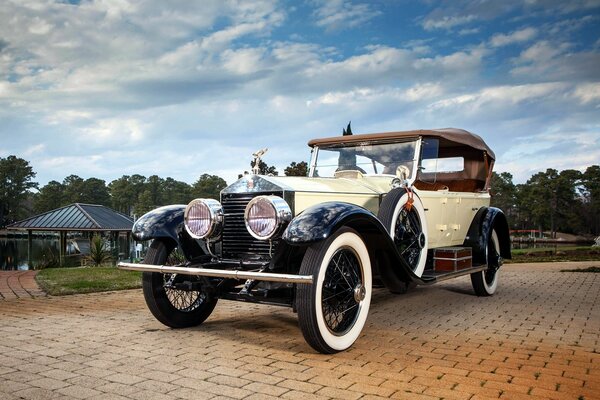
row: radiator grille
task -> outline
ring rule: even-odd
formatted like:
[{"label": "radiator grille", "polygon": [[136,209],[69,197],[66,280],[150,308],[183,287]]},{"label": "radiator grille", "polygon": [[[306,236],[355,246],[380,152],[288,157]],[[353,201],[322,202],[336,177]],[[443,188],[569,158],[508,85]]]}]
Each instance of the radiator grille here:
[{"label": "radiator grille", "polygon": [[[244,220],[244,213],[246,206],[252,198],[262,195],[277,195],[282,196],[282,192],[267,192],[269,193],[237,194],[223,194],[221,203],[224,211],[224,223],[222,237],[222,250],[224,258],[264,258],[269,257],[269,251],[270,245],[269,241],[261,241],[256,239],[247,232]],[[276,247],[277,241],[273,241],[273,250]]]}]

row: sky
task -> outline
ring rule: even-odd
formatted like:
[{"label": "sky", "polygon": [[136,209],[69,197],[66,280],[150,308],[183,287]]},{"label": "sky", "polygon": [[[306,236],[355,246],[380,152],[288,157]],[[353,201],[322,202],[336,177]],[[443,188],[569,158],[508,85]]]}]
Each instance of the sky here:
[{"label": "sky", "polygon": [[533,174],[548,168],[581,170],[600,161],[600,0],[456,0],[452,1],[414,0],[349,1],[343,0],[270,1],[205,0],[201,1],[128,0],[51,1],[5,0],[0,2],[0,157],[15,155],[29,161],[41,186],[72,174],[111,181],[127,174],[158,175],[192,183],[203,173],[219,175],[231,184],[248,167],[255,150],[269,148],[262,160],[281,171],[293,161],[309,161],[308,139],[338,135],[350,120],[354,133],[363,133],[453,127],[478,133],[496,153],[496,172],[511,172],[516,183],[523,183]]}]

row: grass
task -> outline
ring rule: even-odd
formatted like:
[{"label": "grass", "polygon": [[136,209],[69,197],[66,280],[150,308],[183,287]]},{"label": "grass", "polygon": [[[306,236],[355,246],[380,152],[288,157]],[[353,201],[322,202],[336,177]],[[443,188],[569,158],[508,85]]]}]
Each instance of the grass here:
[{"label": "grass", "polygon": [[600,249],[598,248],[587,246],[564,246],[566,247],[553,248],[555,247],[528,249],[516,249],[512,250],[512,260],[504,260],[508,263],[544,262],[577,261],[600,261]]},{"label": "grass", "polygon": [[42,289],[51,295],[65,295],[120,290],[137,288],[141,288],[141,273],[133,271],[125,271],[119,270],[115,267],[81,267],[77,268],[50,268],[42,270],[36,275],[36,280]]}]

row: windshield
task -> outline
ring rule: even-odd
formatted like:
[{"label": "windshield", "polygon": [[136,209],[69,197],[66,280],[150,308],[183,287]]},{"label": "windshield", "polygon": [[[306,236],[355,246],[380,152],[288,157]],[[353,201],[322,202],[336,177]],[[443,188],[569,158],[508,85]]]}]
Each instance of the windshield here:
[{"label": "windshield", "polygon": [[403,170],[407,178],[413,176],[417,159],[416,155],[417,139],[408,141],[391,143],[362,143],[340,144],[325,147],[315,148],[311,167],[310,176],[317,177],[333,177],[341,171],[358,171],[365,175],[383,174],[395,176],[399,167]]}]

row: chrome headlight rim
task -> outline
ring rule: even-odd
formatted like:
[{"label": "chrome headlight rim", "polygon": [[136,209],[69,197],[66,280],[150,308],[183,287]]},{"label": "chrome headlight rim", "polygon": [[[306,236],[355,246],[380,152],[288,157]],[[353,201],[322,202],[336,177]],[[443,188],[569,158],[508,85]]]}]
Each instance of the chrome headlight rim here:
[{"label": "chrome headlight rim", "polygon": [[[223,207],[219,201],[212,199],[199,198],[191,201],[186,207],[184,213],[184,226],[187,233],[194,239],[209,239],[217,237],[221,234],[223,225]],[[190,229],[188,221],[190,216],[190,211],[199,205],[204,206],[208,212],[209,220],[209,226],[205,233],[199,234]]]},{"label": "chrome headlight rim", "polygon": [[[292,220],[292,212],[290,207],[284,199],[275,195],[262,195],[253,198],[246,206],[244,214],[244,220],[246,228],[252,237],[259,240],[269,240],[281,232],[286,225]],[[250,220],[250,213],[253,207],[260,202],[267,202],[272,211],[272,215],[270,217],[276,219],[272,230],[265,235],[261,235],[253,230]]]}]

